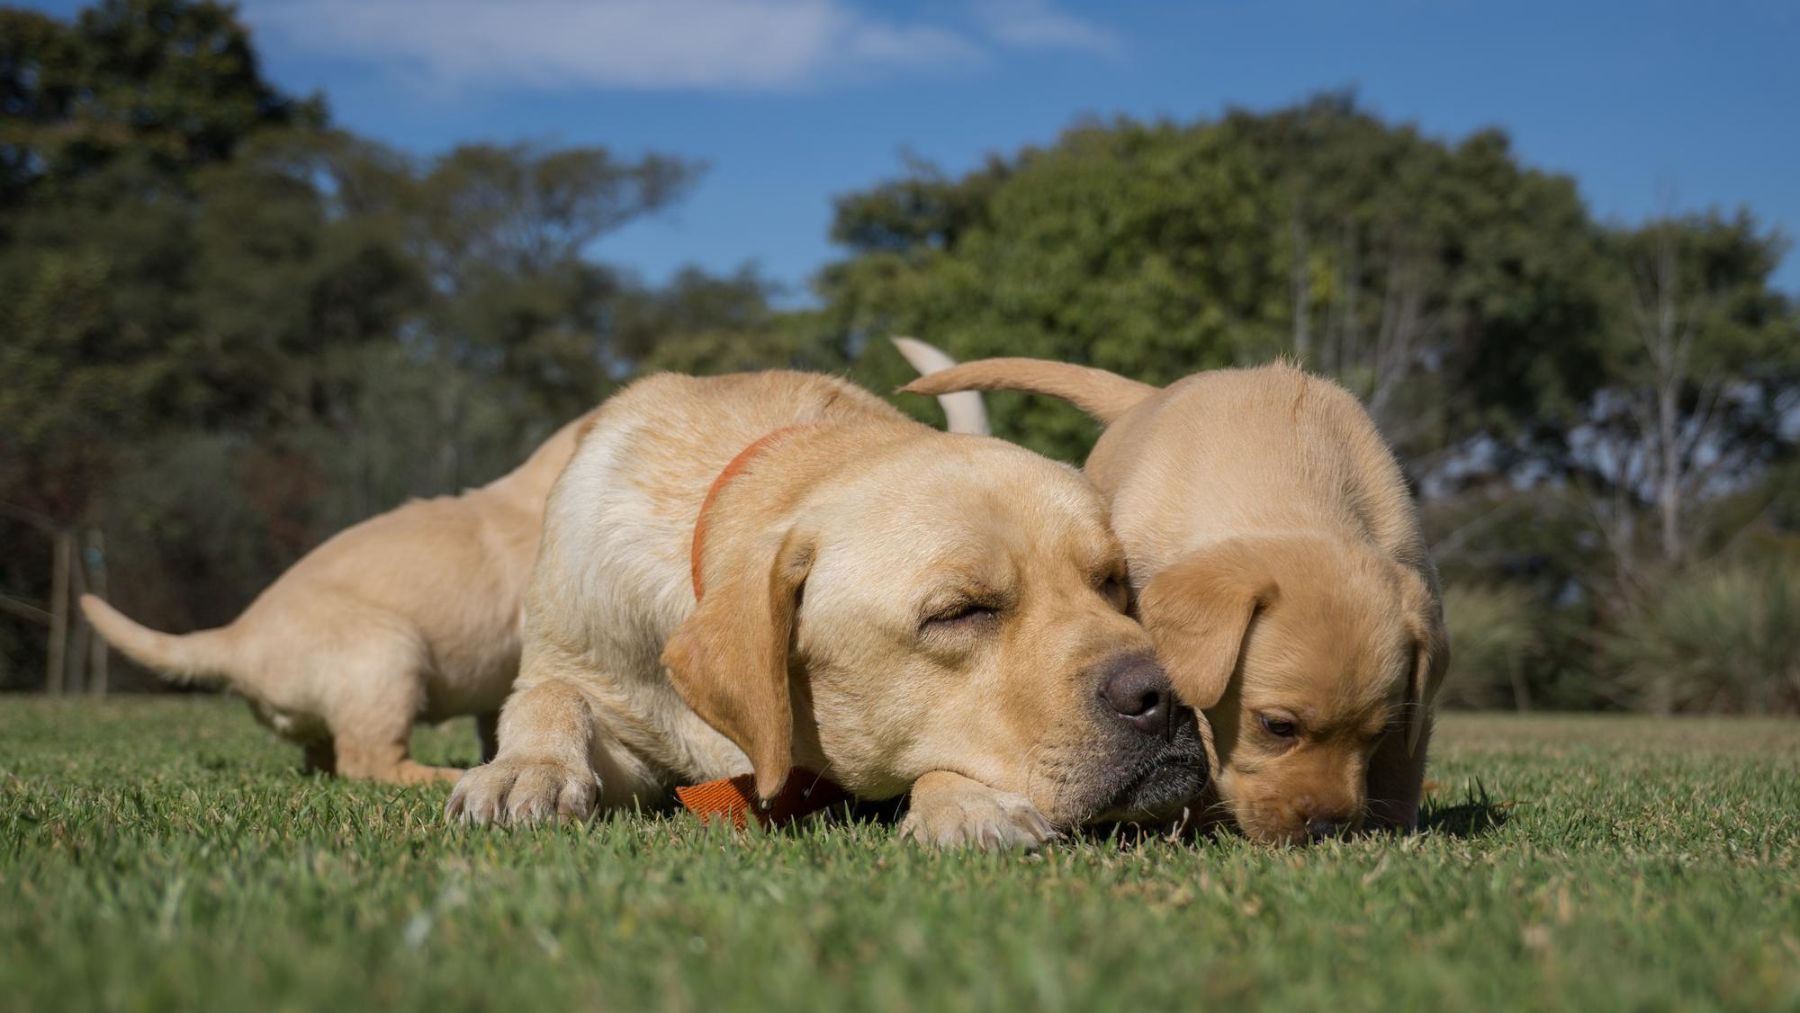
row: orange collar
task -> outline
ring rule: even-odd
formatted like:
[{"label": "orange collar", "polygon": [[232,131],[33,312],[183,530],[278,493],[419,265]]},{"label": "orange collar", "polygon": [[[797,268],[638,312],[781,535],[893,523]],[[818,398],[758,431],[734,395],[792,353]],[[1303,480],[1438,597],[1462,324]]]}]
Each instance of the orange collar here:
[{"label": "orange collar", "polygon": [[[851,795],[833,782],[805,768],[792,768],[782,790],[774,799],[760,800],[755,795],[753,775],[747,774],[673,789],[680,802],[707,824],[715,820],[728,822],[737,829],[745,829],[752,815],[764,827],[779,826],[815,812],[854,800]],[[711,509],[724,487],[743,472],[754,458],[805,424],[797,424],[776,429],[753,441],[730,460],[713,481],[703,499],[695,524],[690,555],[690,573],[696,602],[703,597],[702,555]]]},{"label": "orange collar", "polygon": [[764,801],[757,799],[752,774],[674,788],[677,799],[706,825],[718,820],[743,831],[752,817],[763,827],[778,827],[823,810],[855,801],[854,796],[833,782],[805,768],[794,767],[783,788],[774,798]]}]

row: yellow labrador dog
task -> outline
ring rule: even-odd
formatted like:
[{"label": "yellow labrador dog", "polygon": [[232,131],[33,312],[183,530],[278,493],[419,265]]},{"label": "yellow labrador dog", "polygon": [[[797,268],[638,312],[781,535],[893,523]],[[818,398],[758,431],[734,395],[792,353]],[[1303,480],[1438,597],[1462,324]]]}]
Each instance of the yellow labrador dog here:
[{"label": "yellow labrador dog", "polygon": [[1087,461],[1086,472],[1110,503],[1113,523],[1130,560],[1137,607],[1184,701],[1204,709],[1212,727],[1219,765],[1213,781],[1222,804],[1248,836],[1263,842],[1297,842],[1342,834],[1366,824],[1399,829],[1416,826],[1434,696],[1450,659],[1436,577],[1402,473],[1369,416],[1344,389],[1286,365],[1200,373],[1161,390],[1092,368],[1029,359],[991,359],[945,368],[906,387],[916,393],[1011,389],[1061,396],[1108,425]]},{"label": "yellow labrador dog", "polygon": [[126,656],[174,680],[223,684],[247,698],[257,718],[281,735],[304,746],[308,767],[345,776],[401,783],[454,780],[461,770],[425,766],[409,759],[408,742],[413,723],[476,714],[486,756],[493,753],[495,719],[519,668],[518,612],[541,532],[543,507],[553,483],[574,452],[579,430],[594,412],[562,427],[520,467],[490,484],[457,496],[411,502],[338,533],[294,564],[228,626],[181,635],[164,634],[135,623],[95,596],[84,596],[80,605],[96,629]]},{"label": "yellow labrador dog", "polygon": [[794,768],[815,770],[866,800],[912,794],[902,832],[935,845],[1032,846],[1062,828],[1101,818],[1155,818],[1176,814],[1204,785],[1205,755],[1194,713],[1178,707],[1148,635],[1125,614],[1125,560],[1099,499],[1076,472],[1001,441],[935,432],[852,384],[822,375],[770,372],[703,379],[665,374],[639,382],[607,402],[550,499],[538,567],[526,597],[522,673],[500,716],[498,758],[467,773],[452,792],[446,817],[479,823],[587,816],[601,808],[665,802],[674,786],[752,773],[757,797],[775,799]]}]

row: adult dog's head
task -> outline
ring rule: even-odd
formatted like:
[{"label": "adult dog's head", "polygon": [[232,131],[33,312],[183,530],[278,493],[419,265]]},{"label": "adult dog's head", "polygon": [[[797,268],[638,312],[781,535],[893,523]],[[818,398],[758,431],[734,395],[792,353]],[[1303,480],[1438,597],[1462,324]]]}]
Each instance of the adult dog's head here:
[{"label": "adult dog's head", "polygon": [[1101,818],[1159,818],[1177,814],[1204,785],[1206,761],[1196,716],[1178,703],[1148,634],[1126,614],[1125,559],[1097,496],[1074,471],[997,440],[937,434],[909,423],[801,427],[762,452],[716,494],[697,566],[705,588],[698,607],[667,642],[663,658],[687,704],[749,755],[760,795],[772,796],[795,763],[815,768],[864,798],[897,796],[926,772],[949,771],[1028,798],[1052,824],[1066,827]]},{"label": "adult dog's head", "polygon": [[1152,576],[1141,591],[1139,608],[1184,701],[1204,709],[1212,727],[1219,762],[1214,784],[1220,800],[1248,836],[1263,843],[1295,843],[1341,835],[1359,828],[1365,819],[1368,767],[1378,748],[1416,750],[1428,706],[1449,659],[1438,602],[1418,573],[1361,547],[1315,535],[1259,535],[1230,539],[1190,555]]}]

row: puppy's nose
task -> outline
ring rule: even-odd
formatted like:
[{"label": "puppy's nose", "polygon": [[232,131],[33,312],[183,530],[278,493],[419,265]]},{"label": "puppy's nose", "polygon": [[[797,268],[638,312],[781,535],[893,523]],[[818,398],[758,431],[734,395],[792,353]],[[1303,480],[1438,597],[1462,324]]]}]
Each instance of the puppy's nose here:
[{"label": "puppy's nose", "polygon": [[1351,820],[1345,818],[1315,817],[1307,820],[1306,829],[1309,841],[1314,842],[1345,837],[1351,827]]},{"label": "puppy's nose", "polygon": [[1119,718],[1141,733],[1169,738],[1173,736],[1176,705],[1171,684],[1164,669],[1152,658],[1139,656],[1121,659],[1112,663],[1102,682],[1101,695],[1103,704]]}]

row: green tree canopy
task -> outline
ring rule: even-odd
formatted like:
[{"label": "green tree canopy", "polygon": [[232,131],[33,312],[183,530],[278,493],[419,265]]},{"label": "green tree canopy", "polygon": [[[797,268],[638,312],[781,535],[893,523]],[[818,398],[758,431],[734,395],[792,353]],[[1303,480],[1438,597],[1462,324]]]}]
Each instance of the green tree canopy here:
[{"label": "green tree canopy", "polygon": [[[957,181],[916,163],[905,177],[840,199],[832,234],[851,254],[824,273],[819,287],[836,325],[851,343],[890,333],[917,333],[961,356],[1025,354],[1085,362],[1161,384],[1200,369],[1291,355],[1342,380],[1365,399],[1384,428],[1416,461],[1429,462],[1480,432],[1496,433],[1513,445],[1548,419],[1572,417],[1601,381],[1594,335],[1606,286],[1597,264],[1601,238],[1568,179],[1518,166],[1503,134],[1486,130],[1453,145],[1377,121],[1343,96],[1326,96],[1297,108],[1185,125],[1124,120],[1077,125],[1052,146],[994,159]],[[1005,432],[1063,457],[1081,454],[1092,432],[1059,405],[995,401]],[[884,362],[882,380],[903,375]]]},{"label": "green tree canopy", "polygon": [[[669,356],[654,329],[743,334],[761,357],[760,328],[775,329],[761,280],[687,274],[666,293],[594,258],[595,243],[624,224],[680,201],[701,176],[698,164],[653,153],[629,158],[600,147],[465,144],[433,158],[410,157],[331,127],[322,102],[288,96],[262,76],[248,32],[228,5],[180,0],[108,0],[67,22],[32,11],[0,10],[0,376],[0,500],[60,525],[109,529],[114,579],[147,619],[181,628],[225,619],[294,558],[333,531],[411,496],[449,492],[496,477],[563,421],[595,404],[648,360]],[[45,596],[49,545],[33,528],[0,522],[0,594]],[[719,353],[716,341],[682,338],[705,361]]]}]

